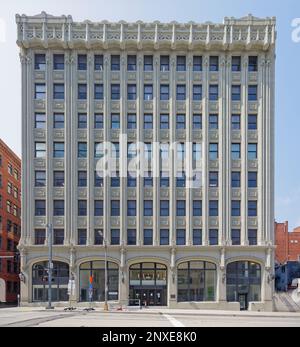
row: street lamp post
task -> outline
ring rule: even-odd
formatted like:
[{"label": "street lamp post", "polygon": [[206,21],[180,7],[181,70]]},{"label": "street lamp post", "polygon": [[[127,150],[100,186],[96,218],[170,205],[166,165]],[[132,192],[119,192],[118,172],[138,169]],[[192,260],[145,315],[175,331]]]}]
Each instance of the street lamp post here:
[{"label": "street lamp post", "polygon": [[105,256],[105,296],[104,311],[108,311],[108,280],[107,265],[108,267],[107,260],[107,241],[108,240],[104,239]]},{"label": "street lamp post", "polygon": [[48,269],[48,307],[47,305],[46,309],[54,309],[52,306],[52,270],[53,266],[52,257],[53,257],[52,252],[52,247],[53,241],[52,243],[53,232],[53,228],[52,224],[47,224],[48,234],[48,242],[49,250]]}]

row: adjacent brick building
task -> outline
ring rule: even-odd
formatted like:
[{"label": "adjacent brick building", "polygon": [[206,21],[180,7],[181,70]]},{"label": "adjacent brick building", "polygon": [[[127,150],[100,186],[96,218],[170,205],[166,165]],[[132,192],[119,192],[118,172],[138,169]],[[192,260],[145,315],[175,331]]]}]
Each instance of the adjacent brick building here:
[{"label": "adjacent brick building", "polygon": [[279,263],[284,264],[290,261],[300,261],[300,227],[296,228],[293,232],[289,232],[288,221],[284,223],[275,223],[275,227],[276,243],[277,247],[276,252],[276,261]]},{"label": "adjacent brick building", "polygon": [[[21,224],[21,161],[17,155],[0,139],[0,256],[15,256],[17,251],[17,247],[20,238]],[[11,259],[0,258],[0,303],[12,303],[17,301],[17,295],[19,292],[19,264],[16,257]]]}]

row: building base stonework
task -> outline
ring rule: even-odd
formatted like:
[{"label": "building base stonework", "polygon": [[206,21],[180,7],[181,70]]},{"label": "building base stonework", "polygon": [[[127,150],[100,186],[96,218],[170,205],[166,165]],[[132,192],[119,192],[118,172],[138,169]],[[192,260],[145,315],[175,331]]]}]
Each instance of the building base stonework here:
[{"label": "building base stonework", "polygon": [[[252,311],[273,311],[273,289],[274,283],[272,273],[269,268],[270,249],[265,247],[256,247],[251,253],[251,258],[245,249],[232,247],[217,247],[213,250],[209,247],[201,249],[201,256],[198,248],[189,248],[184,251],[175,248],[161,249],[151,247],[147,250],[143,249],[143,255],[136,246],[131,249],[119,247],[110,247],[108,251],[107,260],[109,264],[114,263],[117,267],[117,286],[112,291],[109,286],[108,293],[116,296],[109,299],[110,308],[117,308],[134,305],[162,307],[173,309],[222,310],[239,311],[242,307],[241,298],[237,297],[235,302],[230,301],[228,284],[230,280],[226,271],[228,265],[237,262],[243,263],[247,261],[259,265],[260,283],[256,285],[259,301],[253,302],[247,299],[251,293],[251,286],[239,289],[238,295],[245,295],[246,305],[245,309]],[[70,297],[64,292],[64,300],[54,298],[53,307],[67,307],[72,299],[72,305],[78,307],[104,307],[104,300],[98,301],[95,293],[91,303],[82,293],[85,292],[83,278],[79,273],[87,264],[101,262],[105,259],[103,248],[97,250],[93,247],[72,247],[62,246],[53,249],[53,261],[67,264],[70,270],[69,275],[75,277],[75,295]],[[188,264],[215,264],[215,269],[211,271],[215,274],[211,287],[210,300],[206,302],[204,296],[202,301],[188,300],[179,301],[179,294],[182,283],[179,273],[181,265]],[[36,278],[32,275],[35,264],[42,263],[46,264],[47,258],[47,248],[35,247],[22,248],[23,261],[22,272],[24,279],[21,286],[21,305],[34,307],[46,305],[47,299],[41,300],[33,293],[36,288],[41,289],[41,285],[35,285]],[[136,301],[132,294],[131,288],[136,288],[131,284],[137,281],[132,279],[131,268],[135,268],[139,264],[155,264],[166,268],[165,292],[155,289],[152,281],[142,280],[142,285],[137,287],[145,296]],[[153,295],[165,295],[165,302],[161,297],[159,302],[146,297],[153,290]],[[47,277],[42,286],[46,296],[48,289]],[[60,290],[67,290],[67,282],[59,286]],[[202,290],[201,278],[196,291]],[[191,277],[198,271],[191,269]],[[96,271],[90,273],[96,277]],[[110,283],[110,275],[108,275],[108,283]],[[56,288],[56,281],[52,287]],[[248,272],[246,276],[252,276]],[[163,288],[160,284],[157,288]],[[199,270],[202,274],[204,270]]]}]

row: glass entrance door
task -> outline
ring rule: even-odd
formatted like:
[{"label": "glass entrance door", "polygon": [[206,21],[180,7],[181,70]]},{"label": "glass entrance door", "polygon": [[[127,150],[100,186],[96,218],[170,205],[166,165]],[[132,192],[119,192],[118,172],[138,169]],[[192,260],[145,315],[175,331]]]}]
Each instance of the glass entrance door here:
[{"label": "glass entrance door", "polygon": [[240,306],[241,311],[247,311],[248,309],[248,303],[247,294],[239,294],[239,298]]},{"label": "glass entrance door", "polygon": [[166,291],[162,289],[158,289],[152,288],[153,289],[136,288],[131,291],[130,304],[132,306],[136,306],[140,305],[143,307],[159,306],[163,306],[166,305]]}]

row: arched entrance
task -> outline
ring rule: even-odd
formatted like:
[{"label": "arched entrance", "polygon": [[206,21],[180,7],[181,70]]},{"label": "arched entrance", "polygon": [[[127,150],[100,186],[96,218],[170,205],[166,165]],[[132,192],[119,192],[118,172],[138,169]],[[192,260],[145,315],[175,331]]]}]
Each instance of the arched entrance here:
[{"label": "arched entrance", "polygon": [[130,276],[129,291],[129,304],[132,305],[155,306],[167,306],[167,268],[165,265],[157,263],[148,263],[141,263],[130,266],[129,272]]},{"label": "arched entrance", "polygon": [[227,286],[227,302],[240,302],[241,310],[247,310],[250,302],[261,302],[261,268],[260,264],[254,262],[248,261],[236,261],[238,262],[229,263],[227,266],[227,270],[226,274],[227,280],[226,284]]},{"label": "arched entrance", "polygon": [[[52,301],[56,302],[63,301],[68,301],[68,293],[69,269],[69,265],[66,263],[55,261],[53,262],[52,279]],[[33,290],[32,300],[35,302],[46,302],[48,299],[48,261],[42,261],[44,262],[39,262],[33,265],[32,270],[32,292]]]},{"label": "arched entrance", "polygon": [[[79,300],[82,302],[96,301],[97,302],[105,302],[105,261],[88,261],[80,265],[79,274],[80,272],[79,279],[80,296]],[[119,296],[119,268],[117,263],[111,262],[107,262],[107,270],[108,292],[108,301],[117,301]]]}]

